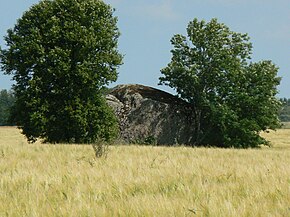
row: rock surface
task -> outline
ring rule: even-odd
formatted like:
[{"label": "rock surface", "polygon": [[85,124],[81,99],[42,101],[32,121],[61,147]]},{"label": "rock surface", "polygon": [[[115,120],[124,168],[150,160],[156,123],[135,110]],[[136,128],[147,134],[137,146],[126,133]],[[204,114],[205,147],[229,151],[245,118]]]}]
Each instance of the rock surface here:
[{"label": "rock surface", "polygon": [[113,109],[119,120],[120,132],[120,139],[129,143],[143,143],[161,145],[192,144],[192,138],[194,131],[192,121],[192,111],[190,105],[177,97],[163,91],[143,85],[119,85],[112,89],[110,93],[106,95],[107,102]]}]

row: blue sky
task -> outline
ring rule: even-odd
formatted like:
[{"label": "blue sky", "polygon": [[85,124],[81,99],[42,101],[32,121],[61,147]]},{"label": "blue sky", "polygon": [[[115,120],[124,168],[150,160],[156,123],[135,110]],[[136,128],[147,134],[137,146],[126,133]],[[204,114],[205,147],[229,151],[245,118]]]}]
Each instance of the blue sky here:
[{"label": "blue sky", "polygon": [[[110,86],[114,86],[118,84],[137,83],[151,86],[170,91],[169,88],[157,85],[160,75],[160,69],[164,67],[169,63],[171,56],[170,52],[171,48],[170,40],[173,35],[178,33],[185,34],[186,27],[189,21],[195,18],[208,20],[215,18],[224,23],[234,31],[244,33],[248,33],[253,44],[253,61],[267,60],[271,60],[280,67],[279,76],[282,76],[282,81],[279,87],[279,97],[286,97],[290,98],[290,0],[176,0],[103,0],[116,8],[115,14],[119,19],[118,25],[122,35],[119,41],[119,49],[124,56],[124,63],[119,70],[119,80]],[[0,46],[4,46],[3,36],[5,35],[7,29],[13,27],[17,18],[21,17],[22,13],[32,5],[38,2],[38,0],[0,0],[1,4],[0,13]],[[9,76],[4,76],[2,72],[0,74],[0,89],[4,88],[9,89],[12,83]]]}]

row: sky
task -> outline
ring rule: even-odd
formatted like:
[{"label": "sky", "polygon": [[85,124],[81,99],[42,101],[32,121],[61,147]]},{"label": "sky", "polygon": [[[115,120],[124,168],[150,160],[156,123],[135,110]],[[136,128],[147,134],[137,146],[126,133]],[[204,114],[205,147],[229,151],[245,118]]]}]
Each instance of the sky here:
[{"label": "sky", "polygon": [[[124,56],[123,64],[119,69],[119,76],[118,81],[109,86],[114,86],[120,84],[141,84],[159,88],[170,92],[174,92],[167,87],[163,86],[158,86],[159,77],[161,76],[160,69],[164,68],[170,62],[171,56],[170,50],[172,49],[170,40],[174,34],[186,34],[186,28],[188,23],[195,18],[208,21],[213,18],[217,18],[219,22],[225,23],[233,31],[248,34],[253,45],[253,50],[252,61],[271,60],[280,68],[278,74],[282,79],[281,84],[278,88],[279,92],[279,97],[285,97],[290,98],[290,0],[175,0],[103,0],[117,10],[113,14],[118,17],[118,25],[121,35],[119,42],[119,50]],[[7,30],[15,25],[17,19],[21,17],[24,11],[28,10],[30,6],[39,2],[38,0],[0,0],[1,5],[0,12],[0,47],[6,46],[3,38]],[[0,70],[0,89],[10,89],[13,83],[10,76],[4,75]]]}]

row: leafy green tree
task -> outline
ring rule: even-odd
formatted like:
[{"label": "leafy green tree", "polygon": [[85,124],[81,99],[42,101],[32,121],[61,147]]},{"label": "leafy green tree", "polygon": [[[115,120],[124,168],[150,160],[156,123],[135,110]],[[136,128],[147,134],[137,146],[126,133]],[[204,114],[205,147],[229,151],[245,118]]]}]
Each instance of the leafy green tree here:
[{"label": "leafy green tree", "polygon": [[280,79],[276,77],[278,69],[271,61],[263,61],[256,63],[249,62],[251,56],[252,46],[247,35],[231,31],[227,26],[213,19],[209,23],[195,19],[189,23],[187,30],[187,37],[179,34],[174,36],[171,40],[173,46],[171,62],[160,72],[164,75],[160,79],[160,84],[165,84],[175,89],[178,95],[192,105],[193,123],[195,130],[192,141],[192,145],[209,145],[225,147],[255,147],[268,142],[259,136],[259,132],[269,128],[273,129],[279,125],[277,116],[280,103],[275,97]]},{"label": "leafy green tree", "polygon": [[88,143],[100,140],[108,141],[116,137],[118,127],[116,118],[103,97],[100,90],[104,86],[117,79],[117,70],[122,62],[122,55],[117,51],[118,38],[120,34],[117,27],[117,18],[113,16],[113,9],[100,0],[43,0],[31,7],[17,22],[13,29],[9,29],[5,38],[7,49],[2,49],[0,53],[2,68],[7,74],[12,75],[16,83],[14,90],[16,98],[16,103],[13,111],[16,122],[30,142],[34,142],[37,138],[41,138],[48,142],[57,143],[65,142]]},{"label": "leafy green tree", "polygon": [[12,121],[11,123],[10,115],[11,109],[14,104],[15,100],[15,98],[12,92],[13,91],[8,91],[4,89],[0,91],[0,126],[4,126],[13,125]]},{"label": "leafy green tree", "polygon": [[282,99],[280,99],[280,100],[282,104],[282,106],[279,112],[279,119],[284,122],[290,122],[290,99],[284,98]]}]

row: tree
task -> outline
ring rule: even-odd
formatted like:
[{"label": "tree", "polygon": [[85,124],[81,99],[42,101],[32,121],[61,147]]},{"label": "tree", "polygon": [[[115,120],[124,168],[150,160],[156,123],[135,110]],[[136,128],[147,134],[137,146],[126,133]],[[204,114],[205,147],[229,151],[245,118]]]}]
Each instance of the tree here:
[{"label": "tree", "polygon": [[13,91],[8,91],[4,89],[0,91],[0,126],[4,126],[11,125],[13,124],[10,119],[10,113],[11,109],[14,104],[15,98],[12,92]]},{"label": "tree", "polygon": [[279,119],[283,122],[290,122],[290,99],[284,98],[282,99],[280,99],[280,101],[282,104],[282,106],[279,112]]},{"label": "tree", "polygon": [[117,70],[122,61],[122,55],[117,51],[118,38],[120,34],[117,27],[117,18],[113,16],[113,9],[100,0],[42,0],[41,2],[31,7],[17,22],[13,29],[9,29],[5,38],[7,49],[2,49],[0,53],[2,68],[6,74],[12,75],[17,84],[13,87],[16,98],[14,109],[14,116],[16,122],[30,142],[35,142],[37,138],[41,138],[48,142],[57,143],[65,142],[88,143],[100,140],[109,141],[116,136],[118,127],[116,119],[112,111],[107,105],[100,91],[102,87],[117,79]]},{"label": "tree", "polygon": [[171,62],[160,72],[164,75],[160,79],[160,84],[164,84],[174,88],[179,96],[191,104],[193,116],[193,122],[195,129],[192,145],[211,145],[225,147],[255,147],[268,142],[259,136],[259,132],[269,128],[273,129],[279,125],[277,116],[280,103],[275,97],[280,79],[276,77],[278,69],[271,61],[263,61],[256,63],[250,62],[252,47],[247,34],[236,33],[232,31],[224,24],[218,22],[217,19],[212,19],[209,23],[195,19],[188,24],[187,33],[188,39],[184,36],[179,34],[175,35],[171,40],[173,46]]}]

